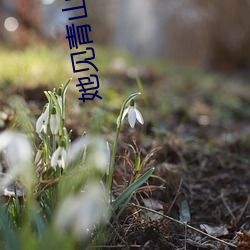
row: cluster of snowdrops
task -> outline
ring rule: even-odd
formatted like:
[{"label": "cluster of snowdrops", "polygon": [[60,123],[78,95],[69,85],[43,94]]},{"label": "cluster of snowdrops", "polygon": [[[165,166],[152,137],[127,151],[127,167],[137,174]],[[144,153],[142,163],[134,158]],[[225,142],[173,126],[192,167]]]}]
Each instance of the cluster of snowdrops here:
[{"label": "cluster of snowdrops", "polygon": [[[116,198],[112,194],[113,175],[119,134],[123,119],[127,116],[129,124],[133,129],[137,119],[142,125],[144,121],[142,115],[135,106],[135,99],[140,93],[131,94],[124,102],[117,119],[116,135],[113,142],[108,142],[100,136],[93,136],[86,134],[71,142],[71,132],[65,126],[65,102],[66,93],[70,80],[65,84],[52,91],[45,91],[47,102],[36,123],[35,134],[32,139],[25,135],[15,131],[6,130],[0,134],[0,146],[2,169],[1,177],[0,188],[3,194],[11,188],[15,195],[6,202],[1,204],[0,217],[1,222],[0,229],[5,237],[0,242],[0,246],[6,246],[12,249],[43,249],[45,243],[55,250],[64,244],[64,249],[74,249],[77,243],[82,246],[104,243],[107,238],[103,229],[108,224],[117,219],[120,210],[132,196],[135,190],[141,186],[150,177],[154,170],[153,168],[142,174]],[[16,193],[21,190],[21,197]],[[27,237],[32,240],[27,241]],[[30,234],[34,236],[30,238]]]}]

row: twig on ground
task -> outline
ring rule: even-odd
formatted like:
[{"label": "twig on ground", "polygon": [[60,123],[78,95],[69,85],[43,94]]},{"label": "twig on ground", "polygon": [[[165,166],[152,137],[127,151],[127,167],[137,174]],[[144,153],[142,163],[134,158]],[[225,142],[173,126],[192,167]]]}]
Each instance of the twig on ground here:
[{"label": "twig on ground", "polygon": [[[129,247],[126,245],[117,245],[113,246],[101,245],[98,245],[94,246],[90,246],[89,249],[97,249],[104,248],[102,249],[106,248],[110,249],[111,248],[115,248],[113,249],[118,248],[122,248]],[[131,247],[136,248],[140,248],[143,246],[139,245],[129,245],[130,248]]]},{"label": "twig on ground", "polygon": [[225,191],[222,191],[220,196],[223,203],[226,208],[231,216],[234,222],[236,219],[236,218],[232,211],[228,205],[225,199],[224,192]]},{"label": "twig on ground", "polygon": [[175,203],[178,196],[179,195],[182,184],[182,180],[183,181],[181,178],[178,188],[178,189],[174,198],[166,214],[169,214],[171,212],[172,208]]},{"label": "twig on ground", "polygon": [[185,222],[182,222],[172,218],[172,217],[165,215],[152,209],[139,205],[129,203],[131,204],[127,204],[131,206],[132,206],[149,211],[156,214],[163,216],[163,217],[175,222],[184,226],[185,228],[185,226],[190,229],[200,233],[212,239],[220,242],[229,246],[233,248],[237,248],[237,246],[233,244],[220,239],[210,235],[200,230],[189,225]]}]

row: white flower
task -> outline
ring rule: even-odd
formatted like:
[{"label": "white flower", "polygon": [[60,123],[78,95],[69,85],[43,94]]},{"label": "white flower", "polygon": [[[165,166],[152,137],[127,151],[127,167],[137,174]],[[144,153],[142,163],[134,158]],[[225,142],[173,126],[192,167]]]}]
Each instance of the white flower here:
[{"label": "white flower", "polygon": [[54,168],[56,168],[57,164],[60,168],[64,169],[66,164],[67,157],[67,153],[63,146],[59,146],[54,152],[51,158],[51,166]]},{"label": "white flower", "polygon": [[41,115],[38,119],[36,125],[36,132],[39,133],[43,131],[45,134],[47,131],[47,127],[49,116],[49,105],[48,103],[45,109]]},{"label": "white flower", "polygon": [[55,135],[58,133],[59,129],[59,118],[58,113],[55,107],[53,107],[52,110],[50,118],[50,129],[52,134]]},{"label": "white flower", "polygon": [[110,152],[106,142],[103,138],[99,137],[91,137],[92,141],[91,141],[90,145],[88,145],[89,154],[87,154],[87,159],[88,165],[94,165],[96,169],[97,169],[103,173],[107,172],[109,167],[110,161]]},{"label": "white flower", "polygon": [[107,220],[108,214],[109,213],[108,204],[104,199],[105,193],[101,184],[97,182],[93,182],[86,187],[79,195],[71,195],[66,198],[61,205],[58,210],[56,214],[54,224],[59,231],[66,233],[71,233],[77,238],[81,240],[85,240],[90,237],[96,225],[103,223]]},{"label": "white flower", "polygon": [[123,114],[122,119],[123,120],[128,113],[128,120],[131,127],[134,128],[136,120],[137,120],[142,124],[144,124],[144,120],[141,113],[140,112],[135,106],[134,100],[131,100],[130,105],[129,107],[125,109]]},{"label": "white flower", "polygon": [[[68,155],[68,161],[70,164],[75,161],[78,157],[82,157],[82,161],[87,161],[87,165],[89,166],[93,166],[97,169],[102,172],[106,172],[109,166],[110,160],[110,150],[107,145],[107,143],[102,137],[98,137],[90,136],[86,135],[86,136],[77,139],[73,142],[69,148]],[[88,150],[88,154],[86,156],[86,150]]]},{"label": "white flower", "polygon": [[6,186],[16,178],[20,176],[28,187],[33,181],[32,162],[32,148],[30,142],[26,136],[20,133],[15,132],[6,130],[0,134],[0,152],[2,152],[4,158],[8,168],[7,172],[4,179],[1,179],[0,188]]}]

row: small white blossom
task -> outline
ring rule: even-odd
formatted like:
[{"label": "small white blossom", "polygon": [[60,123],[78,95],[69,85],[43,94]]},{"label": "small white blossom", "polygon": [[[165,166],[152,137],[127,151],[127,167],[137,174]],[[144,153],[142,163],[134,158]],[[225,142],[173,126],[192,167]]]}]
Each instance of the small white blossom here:
[{"label": "small white blossom", "polygon": [[16,178],[20,176],[28,187],[33,181],[32,162],[32,154],[33,156],[31,144],[27,137],[23,134],[7,130],[0,134],[0,152],[3,156],[7,165],[7,172],[3,180],[1,178],[0,189],[6,186]]},{"label": "small white blossom", "polygon": [[59,146],[54,152],[51,158],[51,166],[54,168],[56,168],[57,164],[60,168],[64,169],[66,164],[67,157],[67,153],[63,146]]},{"label": "small white blossom", "polygon": [[140,112],[135,106],[134,100],[132,100],[129,107],[125,109],[123,114],[122,119],[123,120],[128,113],[128,120],[131,127],[134,128],[136,121],[137,120],[142,124],[144,124],[144,120],[142,114]]},{"label": "small white blossom", "polygon": [[59,121],[59,116],[57,111],[55,107],[53,107],[52,112],[50,118],[50,129],[52,134],[55,135],[58,133],[59,129],[60,122]]},{"label": "small white blossom", "polygon": [[[88,164],[86,165],[90,166],[94,166],[97,169],[102,172],[106,172],[109,166],[110,162],[110,150],[107,145],[107,143],[102,137],[98,137],[90,136],[87,135],[82,138],[79,138],[74,141],[69,148],[68,155],[68,162],[71,163],[80,156],[81,156],[84,161],[87,160]],[[88,153],[87,155],[85,154],[87,149],[88,149]]]},{"label": "small white blossom", "polygon": [[48,103],[45,110],[38,119],[36,125],[36,132],[39,133],[43,131],[45,134],[47,131],[47,127],[49,116],[49,105]]},{"label": "small white blossom", "polygon": [[85,240],[90,237],[96,225],[100,224],[105,222],[109,215],[109,211],[108,204],[104,199],[105,195],[103,188],[100,183],[94,182],[88,185],[80,194],[76,195],[71,195],[66,198],[61,205],[57,211],[55,218],[54,224],[57,230],[61,232],[74,234],[73,235],[77,238],[81,240]]}]

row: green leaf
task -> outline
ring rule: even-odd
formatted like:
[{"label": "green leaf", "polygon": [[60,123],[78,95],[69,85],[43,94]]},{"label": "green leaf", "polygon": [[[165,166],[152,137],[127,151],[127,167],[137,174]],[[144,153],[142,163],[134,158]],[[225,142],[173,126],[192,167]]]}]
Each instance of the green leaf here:
[{"label": "green leaf", "polygon": [[139,178],[132,184],[121,193],[116,200],[112,203],[112,207],[114,211],[121,205],[123,201],[127,199],[130,195],[144,183],[145,183],[152,174],[154,172],[154,168],[149,169],[144,175]]},{"label": "green leaf", "polygon": [[121,207],[119,211],[115,217],[112,223],[113,226],[119,218],[122,213],[126,207],[131,198],[132,198],[133,194],[132,192],[124,203],[122,207]]},{"label": "green leaf", "polygon": [[180,221],[183,222],[190,222],[191,218],[189,206],[187,200],[183,200],[181,203],[181,207],[179,213],[180,211]]},{"label": "green leaf", "polygon": [[7,250],[21,250],[20,242],[17,234],[13,227],[9,222],[7,213],[5,213],[0,207],[0,228],[2,229],[4,238],[5,239],[6,247]]}]

